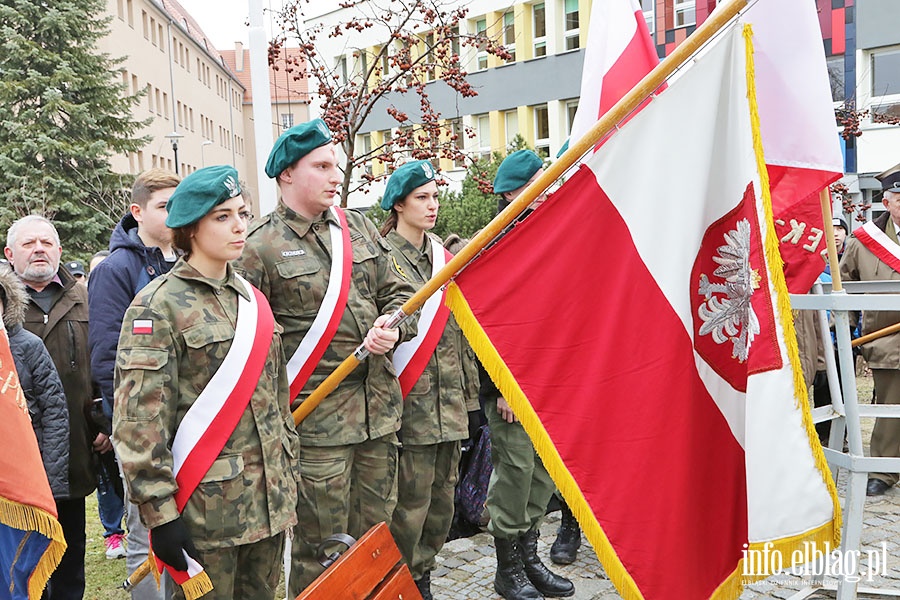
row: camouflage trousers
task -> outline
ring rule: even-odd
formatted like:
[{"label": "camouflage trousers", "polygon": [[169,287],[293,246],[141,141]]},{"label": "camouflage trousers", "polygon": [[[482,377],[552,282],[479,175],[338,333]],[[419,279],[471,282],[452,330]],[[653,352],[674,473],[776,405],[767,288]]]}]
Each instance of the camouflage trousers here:
[{"label": "camouflage trousers", "polygon": [[435,567],[435,557],[445,542],[453,519],[455,487],[458,479],[458,466],[461,452],[459,440],[428,445],[404,445],[399,459],[398,500],[391,525],[391,532],[414,579],[418,580]]},{"label": "camouflage trousers", "polygon": [[491,432],[491,446],[493,469],[489,483],[486,505],[490,515],[488,530],[496,538],[508,539],[525,532],[539,525],[545,513],[549,501],[556,488],[520,422],[508,423],[497,414],[496,401],[486,401],[485,411]]},{"label": "camouflage trousers", "polygon": [[317,561],[316,552],[319,544],[330,535],[345,532],[357,540],[373,526],[382,521],[389,524],[397,501],[398,440],[396,434],[386,436],[358,444],[326,447],[302,446],[300,457],[301,479],[298,486],[298,521],[291,547],[291,565],[289,577],[289,597],[293,598],[325,570]]},{"label": "camouflage trousers", "polygon": [[[254,543],[230,547],[207,550],[198,550],[199,561],[212,581],[214,588],[212,592],[203,596],[204,600],[251,600],[261,599],[274,600],[281,572],[285,534],[281,533],[275,536]],[[175,585],[176,591],[172,596],[177,600],[183,600],[184,596],[179,586]]]}]

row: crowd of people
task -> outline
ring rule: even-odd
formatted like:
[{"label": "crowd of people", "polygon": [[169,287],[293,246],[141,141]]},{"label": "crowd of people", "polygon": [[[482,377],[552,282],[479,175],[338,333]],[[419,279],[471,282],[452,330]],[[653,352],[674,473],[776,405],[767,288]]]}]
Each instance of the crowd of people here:
[{"label": "crowd of people", "polygon": [[[548,569],[537,555],[538,528],[555,489],[523,429],[484,372],[439,293],[395,328],[389,319],[452,256],[432,232],[439,211],[437,173],[429,161],[409,161],[391,174],[381,204],[390,214],[380,233],[363,213],[334,206],[340,181],[336,152],[328,127],[318,119],[288,129],[274,144],[265,171],[279,187],[280,199],[274,212],[254,220],[237,171],[228,166],[206,167],[184,177],[154,167],[135,178],[129,210],[113,230],[108,249],[95,254],[87,270],[81,261],[62,261],[62,243],[53,222],[37,214],[24,217],[9,227],[5,252],[10,266],[0,268],[0,305],[68,547],[45,592],[45,598],[83,598],[85,587],[85,498],[96,490],[108,559],[124,556],[130,573],[149,559],[164,567],[159,584],[149,577],[131,591],[136,600],[179,598],[192,585],[212,598],[274,598],[284,561],[286,589],[292,598],[324,572],[318,556],[320,543],[336,533],[358,538],[379,522],[387,522],[423,598],[432,599],[430,573],[452,527],[463,441],[493,430],[493,468],[484,511],[497,548],[496,592],[507,599],[572,596],[574,585]],[[502,163],[495,184],[502,205],[516,197],[539,173],[544,162],[532,151],[519,151]],[[297,426],[292,413],[344,359],[362,345],[370,356]],[[573,562],[581,533],[564,504],[564,522],[552,554],[555,563]]]},{"label": "crowd of people", "polygon": [[[452,257],[432,231],[439,211],[438,174],[428,160],[403,163],[390,175],[380,206],[389,213],[380,233],[364,214],[334,205],[341,178],[330,130],[318,119],[288,129],[275,143],[265,169],[281,191],[276,210],[254,221],[237,171],[229,166],[205,167],[183,178],[158,168],[137,176],[128,212],[114,228],[107,251],[97,252],[87,272],[80,261],[61,262],[62,244],[53,222],[36,214],[19,219],[8,229],[5,252],[9,265],[0,267],[0,308],[67,544],[65,555],[48,583],[45,598],[83,598],[85,586],[85,498],[96,489],[108,558],[124,556],[131,572],[150,558],[165,567],[159,585],[149,577],[131,592],[136,600],[178,599],[191,584],[214,598],[273,598],[284,567],[288,596],[298,595],[323,572],[319,546],[336,533],[358,538],[377,523],[386,521],[423,599],[432,599],[430,576],[437,555],[451,531],[463,441],[490,434],[492,469],[485,500],[486,526],[496,549],[495,591],[506,600],[572,596],[575,585],[546,566],[538,554],[539,527],[556,488],[515,414],[480,365],[438,291],[418,312],[394,327],[390,317]],[[900,279],[900,167],[881,176],[886,213],[848,238],[846,221],[835,219],[843,279]],[[509,154],[492,183],[500,211],[542,173],[543,159],[528,149]],[[900,402],[896,340],[889,336],[862,349],[874,375],[877,402]],[[363,347],[369,355],[298,425],[292,413],[348,355]],[[572,564],[581,541],[581,529],[561,499],[562,523],[549,557],[556,564]],[[872,438],[872,456],[897,456],[900,452],[896,420],[878,419]],[[900,320],[900,313],[866,312],[863,334]],[[867,493],[879,496],[896,483],[897,474],[872,473]],[[803,374],[813,383],[822,365],[807,359]],[[544,195],[518,218],[526,218]]]}]

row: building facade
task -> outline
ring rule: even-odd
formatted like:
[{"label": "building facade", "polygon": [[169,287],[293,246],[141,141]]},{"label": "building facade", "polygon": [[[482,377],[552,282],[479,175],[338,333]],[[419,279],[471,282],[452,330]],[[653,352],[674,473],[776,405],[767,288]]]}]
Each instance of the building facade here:
[{"label": "building facade", "polygon": [[[150,138],[144,148],[128,155],[115,155],[110,162],[116,172],[136,174],[151,167],[167,168],[184,176],[202,167],[217,164],[230,164],[238,170],[255,206],[258,196],[249,52],[239,45],[233,50],[216,50],[200,26],[176,0],[107,0],[107,14],[110,18],[110,32],[101,42],[99,50],[112,56],[125,58],[119,67],[123,83],[130,94],[142,94],[139,104],[133,110],[134,119],[148,123],[140,133]],[[286,69],[283,56],[269,70],[273,133],[277,137],[285,126],[308,119],[306,79],[297,79]]]},{"label": "building facade", "polygon": [[107,10],[111,18],[109,35],[103,40],[100,50],[114,57],[125,57],[120,69],[122,80],[130,94],[143,94],[133,113],[136,120],[148,120],[148,125],[141,133],[151,138],[144,148],[130,155],[113,157],[112,165],[117,171],[135,174],[152,167],[168,168],[184,176],[206,165],[227,163],[235,166],[242,175],[247,172],[246,150],[247,146],[243,115],[244,86],[225,64],[220,54],[213,48],[200,27],[177,3],[170,0],[108,0]]},{"label": "building facade", "polygon": [[[429,98],[444,119],[452,122],[455,130],[471,134],[459,136],[467,154],[485,156],[496,150],[504,154],[517,134],[544,156],[554,157],[567,139],[578,104],[583,58],[592,0],[474,0],[465,4],[468,11],[460,26],[461,34],[484,34],[505,44],[515,58],[505,62],[474,47],[460,48],[461,63],[478,95],[472,98],[460,98],[441,82],[428,83]],[[861,121],[862,135],[842,143],[845,153],[845,181],[859,203],[880,200],[873,175],[900,162],[900,127],[883,122],[878,115],[900,116],[900,13],[894,0],[807,0],[816,3],[831,80],[836,110],[846,102],[876,114]],[[639,0],[659,56],[664,57],[688,37],[721,2],[717,0]],[[351,35],[322,39],[316,50],[351,74],[359,71],[360,56],[377,51],[385,42],[386,34],[376,26]],[[356,141],[357,149],[376,147],[396,134],[398,124],[383,110],[373,112]],[[322,24],[327,30],[354,17],[354,8],[335,8],[334,3],[312,2],[306,25]],[[366,193],[349,199],[352,206],[372,205],[382,193],[383,185],[376,184]],[[441,159],[440,166],[452,185],[464,176],[463,167]],[[394,97],[389,104],[415,115],[417,98]],[[390,167],[374,160],[368,171],[377,176]]]}]

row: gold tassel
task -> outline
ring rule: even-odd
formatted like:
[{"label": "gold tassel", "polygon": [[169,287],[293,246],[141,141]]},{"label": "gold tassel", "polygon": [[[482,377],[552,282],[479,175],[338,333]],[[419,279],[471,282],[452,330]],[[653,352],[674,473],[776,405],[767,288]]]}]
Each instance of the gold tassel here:
[{"label": "gold tassel", "polygon": [[205,571],[201,572],[187,581],[181,586],[186,600],[195,600],[205,595],[213,590],[213,585],[209,577]]}]

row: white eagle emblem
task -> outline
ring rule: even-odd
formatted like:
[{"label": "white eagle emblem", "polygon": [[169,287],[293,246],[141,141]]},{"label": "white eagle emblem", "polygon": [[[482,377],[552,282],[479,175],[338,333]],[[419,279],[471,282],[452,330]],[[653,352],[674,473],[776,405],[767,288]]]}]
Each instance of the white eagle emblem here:
[{"label": "white eagle emblem", "polygon": [[698,293],[704,296],[706,300],[698,306],[698,316],[704,321],[699,330],[700,335],[710,334],[717,345],[729,342],[733,344],[732,356],[743,363],[748,357],[750,347],[755,336],[760,333],[760,325],[751,303],[752,293],[759,288],[761,279],[759,273],[750,266],[750,223],[746,218],[737,222],[737,229],[724,234],[725,244],[717,248],[718,255],[712,258],[719,265],[712,274],[723,282],[713,283],[705,274],[701,274]]},{"label": "white eagle emblem", "polygon": [[237,181],[230,175],[226,177],[223,183],[229,195],[228,197],[231,198],[238,196],[241,192],[241,189]]}]

